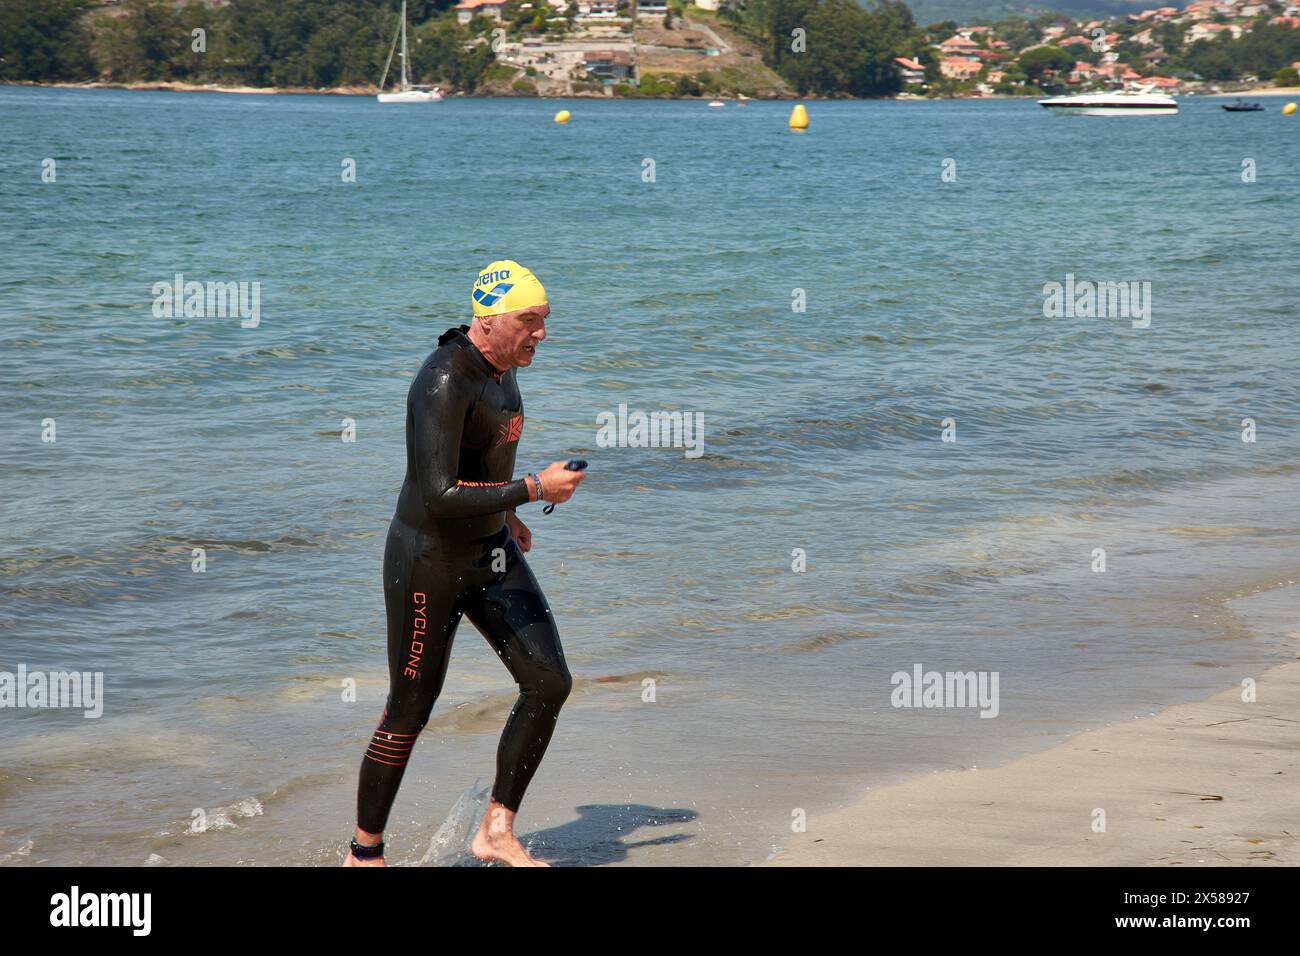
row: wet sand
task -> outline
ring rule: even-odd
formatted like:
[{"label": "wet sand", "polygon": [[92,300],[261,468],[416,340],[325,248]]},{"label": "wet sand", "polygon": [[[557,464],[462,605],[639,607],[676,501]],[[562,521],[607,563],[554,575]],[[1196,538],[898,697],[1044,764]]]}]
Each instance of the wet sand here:
[{"label": "wet sand", "polygon": [[[940,772],[871,792],[855,804],[809,818],[806,833],[796,834],[766,865],[1096,865],[1117,866],[1296,865],[1300,857],[1300,662],[1268,668],[1257,680],[1255,702],[1245,702],[1240,685],[1202,701],[1170,707],[1155,715],[1086,731],[1050,749],[993,769],[968,769]],[[1267,611],[1277,625],[1296,621],[1297,588],[1287,588],[1284,595],[1271,591]]]}]

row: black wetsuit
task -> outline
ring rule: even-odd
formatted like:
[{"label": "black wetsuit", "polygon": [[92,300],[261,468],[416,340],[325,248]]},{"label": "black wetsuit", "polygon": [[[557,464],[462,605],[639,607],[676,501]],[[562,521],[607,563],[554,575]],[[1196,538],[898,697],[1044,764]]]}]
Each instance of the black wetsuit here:
[{"label": "black wetsuit", "polygon": [[499,373],[467,337],[468,326],[449,330],[418,372],[408,394],[406,428],[407,471],[384,551],[384,579],[390,683],[386,708],[361,764],[357,824],[370,834],[382,832],[414,744],[442,688],[456,627],[463,614],[482,632],[518,683],[520,692],[499,742],[493,798],[515,811],[541,760],[572,684],[550,609],[540,588],[504,523],[506,511],[530,500],[525,481],[511,479],[524,415],[514,369]]}]

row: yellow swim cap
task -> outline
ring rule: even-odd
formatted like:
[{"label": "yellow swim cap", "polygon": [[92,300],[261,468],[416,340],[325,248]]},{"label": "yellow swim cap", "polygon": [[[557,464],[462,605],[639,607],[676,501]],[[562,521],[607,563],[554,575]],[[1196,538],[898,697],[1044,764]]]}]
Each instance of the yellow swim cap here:
[{"label": "yellow swim cap", "polygon": [[547,303],[546,290],[531,271],[512,260],[499,260],[491,263],[479,273],[472,290],[472,306],[474,316],[493,316]]}]

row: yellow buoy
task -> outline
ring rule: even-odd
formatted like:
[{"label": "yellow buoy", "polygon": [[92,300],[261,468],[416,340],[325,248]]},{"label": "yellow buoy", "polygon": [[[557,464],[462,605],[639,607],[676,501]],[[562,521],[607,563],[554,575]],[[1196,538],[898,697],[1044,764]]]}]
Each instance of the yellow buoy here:
[{"label": "yellow buoy", "polygon": [[806,109],[803,104],[796,104],[793,108],[789,120],[789,128],[794,129],[802,130],[808,128],[809,121]]},{"label": "yellow buoy", "polygon": [[1289,102],[1283,107],[1282,111],[1283,115],[1291,115],[1295,113],[1297,109],[1297,104],[1294,102]]},{"label": "yellow buoy", "polygon": [[562,124],[570,122],[571,116],[570,111],[566,110],[561,110],[555,114],[554,122]]}]

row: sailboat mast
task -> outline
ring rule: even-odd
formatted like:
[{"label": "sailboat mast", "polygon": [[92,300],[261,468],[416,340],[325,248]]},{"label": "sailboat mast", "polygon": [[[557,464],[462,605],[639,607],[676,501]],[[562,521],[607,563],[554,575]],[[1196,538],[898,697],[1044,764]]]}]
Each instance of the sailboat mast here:
[{"label": "sailboat mast", "polygon": [[385,88],[386,80],[391,65],[391,61],[398,42],[399,32],[395,32],[393,42],[390,46],[390,50],[387,57],[383,73],[379,86],[380,93]]},{"label": "sailboat mast", "polygon": [[402,0],[401,19],[402,70],[402,89],[406,90],[410,88],[410,81],[407,62],[408,58],[407,33],[406,30],[406,0]]}]

